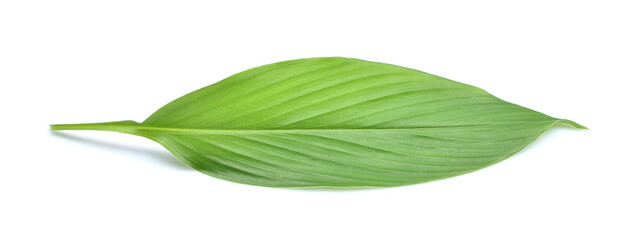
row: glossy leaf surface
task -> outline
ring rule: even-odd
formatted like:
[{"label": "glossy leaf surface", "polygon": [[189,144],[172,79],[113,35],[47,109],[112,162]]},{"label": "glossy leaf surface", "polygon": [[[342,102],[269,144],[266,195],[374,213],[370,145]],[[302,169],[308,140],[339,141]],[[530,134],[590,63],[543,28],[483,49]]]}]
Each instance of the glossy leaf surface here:
[{"label": "glossy leaf surface", "polygon": [[130,121],[104,123],[52,125],[52,130],[103,130],[127,133],[146,137],[164,146],[182,162],[208,175],[240,183],[274,187],[311,187],[320,186],[335,187],[396,186],[419,183],[464,174],[496,163],[524,148],[549,128],[560,122],[579,128],[585,128],[569,120],[559,119],[501,100],[478,88],[415,70],[392,65],[345,58],[311,58],[281,62],[247,70],[179,98],[158,110],[142,123]]}]

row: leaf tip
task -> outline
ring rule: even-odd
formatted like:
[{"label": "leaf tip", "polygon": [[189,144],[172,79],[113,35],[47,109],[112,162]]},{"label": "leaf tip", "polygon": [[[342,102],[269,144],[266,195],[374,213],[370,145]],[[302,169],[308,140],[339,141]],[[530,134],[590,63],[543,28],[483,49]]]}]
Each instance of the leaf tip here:
[{"label": "leaf tip", "polygon": [[566,124],[575,128],[580,129],[590,130],[590,129],[583,125],[577,123],[573,121],[565,119],[560,119],[559,122],[560,123]]}]

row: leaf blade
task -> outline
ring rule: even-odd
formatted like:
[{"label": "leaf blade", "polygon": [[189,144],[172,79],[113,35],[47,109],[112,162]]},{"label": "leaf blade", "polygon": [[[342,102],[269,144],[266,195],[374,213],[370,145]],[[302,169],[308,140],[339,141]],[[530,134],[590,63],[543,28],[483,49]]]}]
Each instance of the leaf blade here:
[{"label": "leaf blade", "polygon": [[[495,137],[483,134],[486,129],[479,126],[463,127],[466,134],[461,138],[450,133],[460,130],[447,128],[434,131],[430,129],[416,133],[414,129],[398,130],[390,134],[386,129],[375,131],[360,131],[346,135],[338,131],[314,131],[261,133],[227,134],[228,138],[219,138],[219,133],[210,138],[198,136],[198,139],[207,139],[207,146],[199,145],[200,149],[220,149],[244,153],[236,154],[209,152],[204,155],[209,157],[213,156],[218,162],[229,159],[233,162],[244,162],[248,165],[260,166],[259,162],[264,161],[280,168],[273,172],[293,174],[289,176],[278,176],[279,182],[273,183],[264,183],[262,177],[272,177],[274,174],[267,174],[258,169],[241,169],[256,175],[255,179],[249,180],[247,175],[239,179],[220,172],[203,171],[207,174],[223,179],[250,184],[274,187],[342,187],[397,186],[425,182],[458,175],[480,169],[498,162],[519,151],[554,123],[530,125],[538,130],[538,134],[523,131],[508,133],[510,137],[490,142]],[[312,173],[331,176],[333,178],[317,179],[311,182],[286,184],[296,179],[287,178],[300,173]],[[193,159],[198,157],[194,155],[175,155],[182,159]],[[168,149],[173,149],[175,145],[157,140]],[[288,161],[296,161],[296,164],[286,164],[281,158],[288,158]],[[424,145],[434,146],[430,148],[417,148]],[[387,142],[398,142],[389,146]],[[521,127],[517,124],[509,127]],[[204,159],[199,162],[208,162]]]}]

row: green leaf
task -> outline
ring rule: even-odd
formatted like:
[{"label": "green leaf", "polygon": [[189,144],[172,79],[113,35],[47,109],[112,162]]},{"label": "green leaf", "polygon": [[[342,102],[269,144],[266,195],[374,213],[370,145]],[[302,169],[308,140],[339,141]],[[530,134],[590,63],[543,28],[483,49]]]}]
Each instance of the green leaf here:
[{"label": "green leaf", "polygon": [[569,120],[559,119],[501,100],[478,88],[415,70],[397,66],[354,59],[333,57],[301,59],[281,62],[250,69],[176,99],[158,110],[142,123],[127,121],[105,123],[52,125],[51,130],[103,130],[132,134],[148,138],[162,145],[185,164],[208,175],[235,182],[272,187],[335,187],[396,186],[419,183],[446,178],[474,171],[496,163],[521,150],[554,124],[564,123],[580,129],[585,127]]}]

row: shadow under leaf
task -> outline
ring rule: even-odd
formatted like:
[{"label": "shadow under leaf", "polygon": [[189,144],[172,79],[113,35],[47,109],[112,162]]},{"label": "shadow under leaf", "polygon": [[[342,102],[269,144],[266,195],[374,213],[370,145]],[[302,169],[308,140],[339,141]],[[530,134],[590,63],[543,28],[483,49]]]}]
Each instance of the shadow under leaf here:
[{"label": "shadow under leaf", "polygon": [[181,162],[168,152],[151,149],[147,149],[117,144],[96,140],[88,138],[75,136],[70,134],[59,132],[51,132],[52,135],[74,141],[84,144],[96,147],[103,147],[120,151],[134,153],[142,154],[150,156],[155,159],[159,162],[166,165],[173,167],[177,169],[186,170],[194,170]]}]

